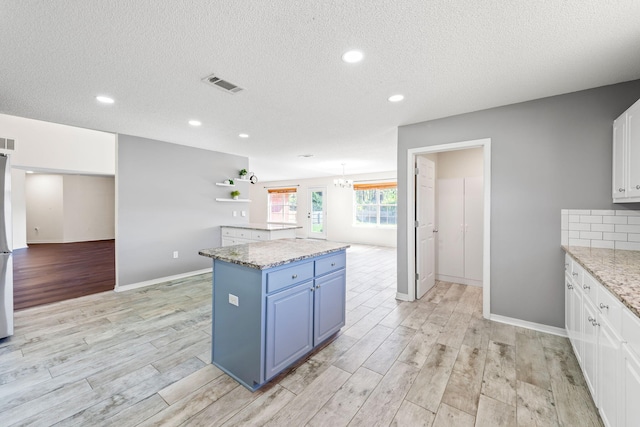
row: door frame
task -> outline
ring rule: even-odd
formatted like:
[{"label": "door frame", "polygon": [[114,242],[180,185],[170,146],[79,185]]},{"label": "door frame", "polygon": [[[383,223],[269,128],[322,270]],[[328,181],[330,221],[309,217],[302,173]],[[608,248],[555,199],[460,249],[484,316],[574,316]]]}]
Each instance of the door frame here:
[{"label": "door frame", "polygon": [[414,172],[416,155],[450,151],[472,148],[483,148],[483,209],[484,213],[483,224],[483,318],[490,318],[490,258],[491,190],[491,138],[480,139],[407,149],[407,174],[406,178],[407,186],[406,194],[407,230],[407,264],[408,292],[407,296],[409,301],[414,301],[416,294],[416,283],[415,279],[416,267],[415,257],[416,259],[415,218],[415,206],[416,202]]},{"label": "door frame", "polygon": [[[327,239],[327,186],[316,186],[307,188],[308,210],[310,216],[308,219],[308,228],[309,226],[308,234],[308,238],[323,240]],[[322,201],[323,213],[323,232],[321,236],[315,236],[312,230],[313,220],[313,205],[312,192],[322,191],[323,197]]]}]

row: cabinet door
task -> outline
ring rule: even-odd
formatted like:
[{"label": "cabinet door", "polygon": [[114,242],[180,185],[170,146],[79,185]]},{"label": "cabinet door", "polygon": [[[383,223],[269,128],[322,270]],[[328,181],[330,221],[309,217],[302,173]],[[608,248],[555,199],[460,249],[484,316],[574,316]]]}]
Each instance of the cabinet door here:
[{"label": "cabinet door", "polygon": [[345,323],[346,278],[344,269],[327,275],[315,280],[314,326],[314,346],[323,341],[341,328]]},{"label": "cabinet door", "polygon": [[627,197],[640,197],[640,103],[636,102],[627,112],[627,120],[626,124],[627,128],[627,161],[626,163],[628,179]]},{"label": "cabinet door", "polygon": [[596,403],[600,410],[601,417],[606,427],[618,426],[618,406],[620,401],[618,381],[619,381],[619,368],[621,357],[621,342],[619,338],[607,321],[600,319],[600,324],[598,328],[598,351],[597,358],[598,362],[597,371],[598,378],[597,382],[598,386],[598,401]]},{"label": "cabinet door", "polygon": [[613,199],[617,199],[626,197],[626,160],[625,145],[626,115],[623,115],[613,122],[613,162],[612,193]]},{"label": "cabinet door", "polygon": [[583,306],[581,293],[577,288],[575,284],[571,283],[572,288],[571,291],[571,307],[572,305],[570,329],[567,331],[573,347],[575,355],[581,366],[583,365],[583,355],[582,322],[582,311]]},{"label": "cabinet door", "polygon": [[621,373],[622,411],[622,419],[620,423],[621,426],[632,427],[640,426],[640,359],[636,358],[631,349],[630,350],[626,344],[622,346],[623,348],[623,368]]},{"label": "cabinet door", "polygon": [[598,402],[597,388],[597,362],[598,340],[598,332],[596,320],[597,312],[594,305],[587,298],[583,298],[583,336],[583,345],[582,366],[585,378],[595,402]]},{"label": "cabinet door", "polygon": [[267,296],[266,301],[266,332],[265,381],[271,378],[313,348],[313,281],[307,281],[283,291]]}]

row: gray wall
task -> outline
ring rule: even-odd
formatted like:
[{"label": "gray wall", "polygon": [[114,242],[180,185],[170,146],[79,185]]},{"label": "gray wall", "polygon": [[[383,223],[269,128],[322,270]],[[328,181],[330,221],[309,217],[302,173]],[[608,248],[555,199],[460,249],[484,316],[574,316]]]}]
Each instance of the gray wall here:
[{"label": "gray wall", "polygon": [[612,121],[640,98],[640,80],[619,84],[400,127],[398,134],[399,221],[398,228],[398,292],[407,293],[407,272],[405,267],[407,255],[406,168],[407,150],[412,148],[486,138],[492,139],[491,274],[491,313],[563,328],[564,318],[563,273],[563,252],[560,246],[560,212],[561,208],[622,209],[640,209],[640,204],[612,204],[611,189],[612,155]]},{"label": "gray wall", "polygon": [[[211,267],[211,259],[198,256],[198,249],[220,246],[220,225],[248,222],[248,217],[232,216],[233,210],[248,210],[248,204],[215,202],[216,197],[229,197],[229,188],[216,186],[215,183],[237,175],[239,169],[248,168],[248,158],[125,135],[119,135],[117,146],[117,230],[116,242],[118,286],[122,286]],[[243,188],[241,183],[238,189],[248,196],[248,188]],[[172,253],[179,250],[179,259],[172,259]]]}]

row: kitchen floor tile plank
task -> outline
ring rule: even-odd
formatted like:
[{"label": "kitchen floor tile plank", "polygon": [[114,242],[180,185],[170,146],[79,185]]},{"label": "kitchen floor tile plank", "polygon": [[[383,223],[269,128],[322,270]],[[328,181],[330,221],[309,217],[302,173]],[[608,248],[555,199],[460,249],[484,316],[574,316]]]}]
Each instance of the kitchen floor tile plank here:
[{"label": "kitchen floor tile plank", "polygon": [[363,404],[384,376],[365,368],[359,368],[316,414],[308,423],[309,426],[342,426],[347,425]]},{"label": "kitchen floor tile plank", "polygon": [[[547,426],[552,427],[560,425],[558,421],[556,410],[556,405],[552,392],[522,381],[517,380],[517,423],[519,427],[528,427]],[[574,420],[568,420],[569,424],[564,425],[582,425],[580,424],[574,424]]]},{"label": "kitchen floor tile plank", "polygon": [[486,350],[466,346],[462,345],[459,352],[448,383],[441,401],[450,406],[464,411],[470,414],[475,415],[477,411],[486,356]]},{"label": "kitchen floor tile plank", "polygon": [[476,419],[475,427],[511,427],[516,426],[516,407],[504,403],[483,395],[480,396],[480,397]]},{"label": "kitchen floor tile plank", "polygon": [[442,403],[440,406],[433,424],[432,427],[474,427],[475,417],[465,412]]},{"label": "kitchen floor tile plank", "polygon": [[242,427],[247,426],[260,426],[264,425],[284,407],[290,403],[296,396],[286,389],[276,384],[233,416],[223,424],[226,427],[238,426]]},{"label": "kitchen floor tile plank", "polygon": [[481,393],[487,396],[512,406],[516,406],[516,375],[515,352],[515,347],[499,342],[490,341],[488,348],[483,377]]},{"label": "kitchen floor tile plank", "polygon": [[560,425],[578,425],[582,427],[602,427],[603,423],[594,404],[590,394],[586,386],[582,386],[574,385],[566,381],[556,381],[554,378],[551,382],[552,392],[555,397],[556,409]]},{"label": "kitchen floor tile plank", "polygon": [[451,347],[460,348],[464,339],[472,314],[456,312],[454,311],[439,335],[437,341],[439,343]]},{"label": "kitchen floor tile plank", "polygon": [[416,367],[399,362],[396,362],[378,384],[351,421],[348,426],[388,426],[393,419],[419,371]]},{"label": "kitchen floor tile plank", "polygon": [[337,360],[332,364],[335,366],[347,372],[354,373],[364,362],[384,341],[393,331],[393,329],[378,325],[373,328],[361,339],[352,347],[347,351]]},{"label": "kitchen floor tile plank", "polygon": [[385,375],[408,344],[416,333],[414,329],[398,326],[362,365],[364,367],[380,374]]},{"label": "kitchen floor tile plank", "polygon": [[276,414],[266,425],[276,427],[294,425],[305,425],[343,385],[348,380],[351,375],[347,372],[334,366],[331,366],[324,372],[302,392]]},{"label": "kitchen floor tile plank", "polygon": [[435,414],[425,409],[406,400],[404,400],[390,425],[392,427],[431,427],[435,418]]},{"label": "kitchen floor tile plank", "polygon": [[159,391],[158,394],[164,399],[166,403],[170,405],[185,397],[187,395],[192,391],[201,387],[223,374],[223,372],[218,368],[211,364],[208,364],[197,371],[182,379]]},{"label": "kitchen floor tile plank", "polygon": [[517,379],[539,387],[549,391],[550,388],[550,378],[546,359],[543,348],[538,337],[520,333],[516,333],[516,369]]},{"label": "kitchen floor tile plank", "polygon": [[420,330],[416,333],[398,358],[399,361],[421,368],[432,350],[433,346],[436,342],[441,331],[442,327],[438,325],[427,322],[422,325]]},{"label": "kitchen floor tile plank", "polygon": [[455,363],[459,349],[445,346],[440,344],[434,344],[433,349],[420,371],[406,397],[406,399],[432,412],[437,412]]}]

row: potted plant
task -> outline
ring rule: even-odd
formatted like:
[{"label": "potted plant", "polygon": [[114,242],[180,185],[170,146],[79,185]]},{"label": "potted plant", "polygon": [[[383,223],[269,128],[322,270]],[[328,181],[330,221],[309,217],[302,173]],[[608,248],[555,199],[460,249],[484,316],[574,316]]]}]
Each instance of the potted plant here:
[{"label": "potted plant", "polygon": [[233,191],[231,191],[231,195],[232,199],[237,200],[239,198],[240,192],[241,191],[235,190]]},{"label": "potted plant", "polygon": [[239,176],[241,179],[245,179],[244,178],[248,173],[247,169],[244,169],[244,168],[239,171]]},{"label": "potted plant", "polygon": [[234,185],[234,183],[233,179],[229,179],[227,180],[229,185]]}]

